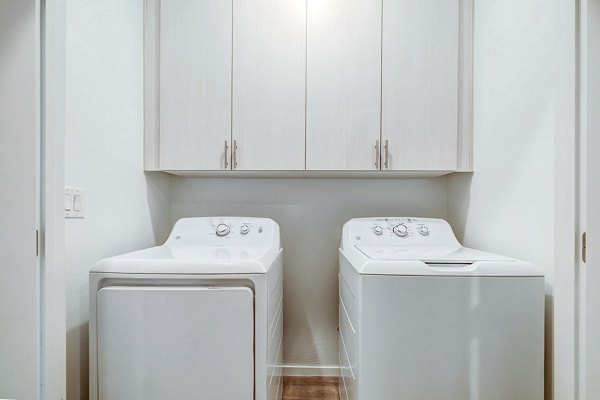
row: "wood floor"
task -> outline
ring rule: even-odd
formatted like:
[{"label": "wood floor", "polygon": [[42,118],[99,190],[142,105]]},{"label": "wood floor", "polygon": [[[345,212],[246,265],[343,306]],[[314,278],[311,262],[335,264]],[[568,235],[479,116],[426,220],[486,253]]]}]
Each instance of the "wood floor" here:
[{"label": "wood floor", "polygon": [[289,377],[284,377],[283,400],[339,400],[338,387],[338,378],[334,377]]}]

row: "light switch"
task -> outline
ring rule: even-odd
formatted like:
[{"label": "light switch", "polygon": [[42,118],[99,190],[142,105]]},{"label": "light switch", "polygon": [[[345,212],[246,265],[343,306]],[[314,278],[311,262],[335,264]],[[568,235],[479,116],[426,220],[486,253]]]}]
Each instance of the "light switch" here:
[{"label": "light switch", "polygon": [[65,206],[65,218],[84,218],[84,190],[80,188],[66,187],[64,196]]},{"label": "light switch", "polygon": [[64,196],[64,207],[65,211],[71,211],[73,206],[73,195],[68,193],[65,193]]},{"label": "light switch", "polygon": [[75,194],[73,197],[73,211],[80,212],[82,207],[81,202],[81,195],[79,194]]}]

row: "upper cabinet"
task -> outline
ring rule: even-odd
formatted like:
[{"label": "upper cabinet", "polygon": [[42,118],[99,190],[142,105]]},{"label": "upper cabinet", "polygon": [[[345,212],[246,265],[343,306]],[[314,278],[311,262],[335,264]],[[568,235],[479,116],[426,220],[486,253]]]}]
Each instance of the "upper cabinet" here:
[{"label": "upper cabinet", "polygon": [[306,50],[306,0],[233,0],[233,85],[232,138],[235,143],[233,169],[242,170],[305,170],[305,80]]},{"label": "upper cabinet", "polygon": [[472,148],[472,0],[231,0],[146,0],[145,51],[145,166],[147,170],[160,170],[183,174],[201,174],[213,171],[316,171],[322,174],[374,172],[379,177],[407,174],[427,176],[471,170]]},{"label": "upper cabinet", "polygon": [[383,0],[385,11],[383,15],[382,88],[382,170],[439,170],[452,171],[457,169],[459,79],[460,5],[457,0]]},{"label": "upper cabinet", "polygon": [[381,25],[382,5],[380,1],[364,0],[308,0],[307,15],[307,56],[306,157],[308,170],[379,170],[379,155],[377,143],[380,139],[381,67]]},{"label": "upper cabinet", "polygon": [[225,142],[231,140],[232,7],[231,1],[209,0],[160,0],[159,93],[159,130],[160,134],[159,165],[161,170],[226,170],[227,158]]}]

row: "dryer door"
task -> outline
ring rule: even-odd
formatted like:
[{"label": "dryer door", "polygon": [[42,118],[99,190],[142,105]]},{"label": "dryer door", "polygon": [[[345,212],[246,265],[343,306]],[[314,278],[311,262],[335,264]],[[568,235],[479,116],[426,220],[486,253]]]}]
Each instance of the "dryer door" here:
[{"label": "dryer door", "polygon": [[241,287],[208,288],[204,287],[138,287],[117,286],[100,289],[97,293],[98,374],[99,400],[158,400],[171,399],[252,400],[254,390],[254,367],[253,344],[254,338],[253,293],[249,288]]}]

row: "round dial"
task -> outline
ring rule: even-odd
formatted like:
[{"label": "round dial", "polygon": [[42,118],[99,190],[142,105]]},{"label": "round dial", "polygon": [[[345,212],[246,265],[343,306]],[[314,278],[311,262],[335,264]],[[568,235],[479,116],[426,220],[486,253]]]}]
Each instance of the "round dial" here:
[{"label": "round dial", "polygon": [[429,230],[426,226],[422,226],[418,228],[419,233],[424,236],[427,236],[429,234]]},{"label": "round dial", "polygon": [[248,225],[244,224],[243,224],[240,229],[240,233],[243,235],[245,235],[249,233],[250,229]]},{"label": "round dial", "polygon": [[230,232],[230,227],[226,224],[218,224],[216,228],[216,235],[219,236],[225,236],[229,234]]},{"label": "round dial", "polygon": [[404,224],[399,224],[395,226],[394,225],[393,231],[397,236],[402,237],[406,237],[408,234],[408,227]]},{"label": "round dial", "polygon": [[373,232],[377,235],[382,235],[383,233],[383,228],[379,225],[377,225],[372,228]]}]

